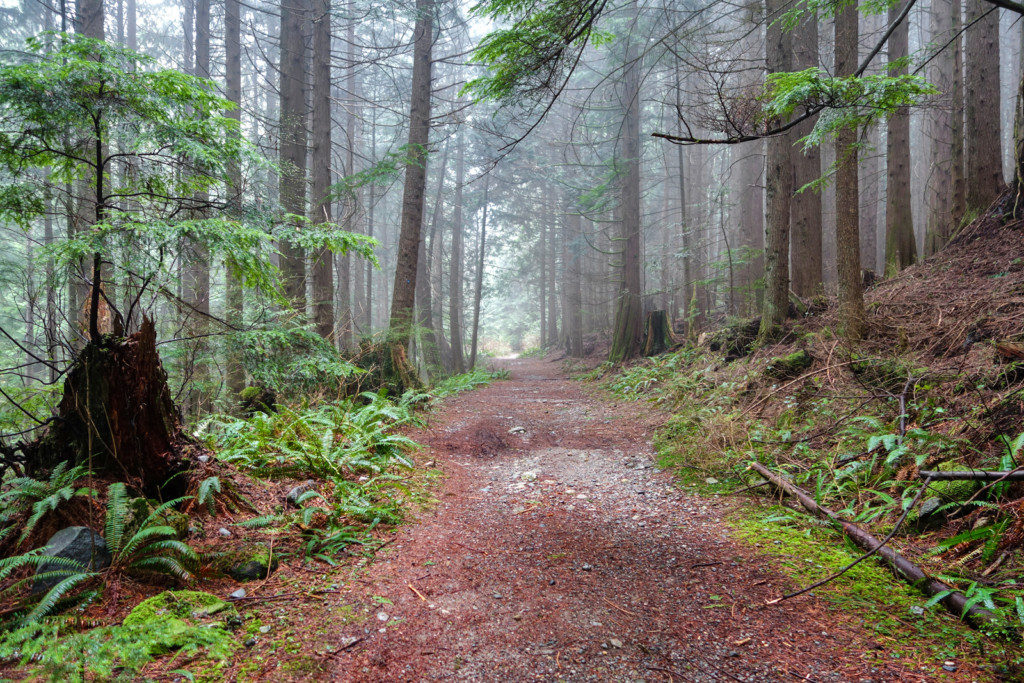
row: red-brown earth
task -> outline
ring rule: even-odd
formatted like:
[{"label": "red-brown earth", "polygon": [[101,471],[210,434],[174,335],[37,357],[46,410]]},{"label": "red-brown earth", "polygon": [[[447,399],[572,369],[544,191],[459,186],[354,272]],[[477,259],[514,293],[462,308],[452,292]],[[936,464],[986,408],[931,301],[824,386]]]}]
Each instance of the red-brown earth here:
[{"label": "red-brown earth", "polygon": [[[928,670],[890,657],[853,616],[807,595],[775,606],[766,604],[792,586],[763,555],[733,539],[726,518],[734,509],[729,501],[682,492],[669,474],[654,467],[651,436],[662,417],[643,403],[614,403],[561,376],[557,363],[524,358],[504,363],[512,378],[449,400],[431,416],[431,425],[413,436],[427,447],[420,459],[433,462],[445,474],[436,506],[402,529],[382,557],[360,576],[344,599],[370,611],[368,620],[338,625],[329,675],[339,681],[483,680],[670,681],[862,681],[929,680]],[[963,669],[955,677],[974,678]]]}]

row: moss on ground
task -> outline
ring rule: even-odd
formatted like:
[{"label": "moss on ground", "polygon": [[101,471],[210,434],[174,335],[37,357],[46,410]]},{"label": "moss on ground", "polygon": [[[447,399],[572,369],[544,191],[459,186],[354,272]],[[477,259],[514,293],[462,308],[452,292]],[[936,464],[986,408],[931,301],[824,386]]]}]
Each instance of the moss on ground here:
[{"label": "moss on ground", "polygon": [[[150,641],[150,654],[154,656],[165,654],[193,642],[196,629],[203,628],[212,633],[221,632],[226,640],[232,639],[230,631],[241,624],[240,616],[234,606],[211,594],[198,591],[166,591],[139,603],[123,621],[123,627],[142,631],[151,630],[157,635]],[[155,625],[160,625],[159,630],[151,629]]]},{"label": "moss on ground", "polygon": [[[871,633],[890,657],[929,668],[921,671],[935,680],[960,680],[959,675],[942,670],[943,661],[949,659],[970,663],[1000,679],[1013,675],[1022,662],[1020,650],[1013,644],[973,630],[938,606],[924,607],[928,599],[911,586],[897,579],[882,564],[869,560],[859,564],[837,579],[813,591],[812,595],[854,615],[865,630]],[[845,542],[831,529],[813,525],[787,508],[776,506],[768,508],[740,508],[729,520],[737,539],[774,559],[773,568],[792,578],[797,586],[808,585],[832,575],[860,556],[862,551]]]}]

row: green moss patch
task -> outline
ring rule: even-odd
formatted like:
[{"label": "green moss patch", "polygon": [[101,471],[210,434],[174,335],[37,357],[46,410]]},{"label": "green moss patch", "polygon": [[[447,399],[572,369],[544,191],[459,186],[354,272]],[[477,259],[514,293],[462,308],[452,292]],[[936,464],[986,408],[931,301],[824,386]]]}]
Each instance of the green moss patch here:
[{"label": "green moss patch", "polygon": [[[859,564],[840,577],[812,592],[814,596],[855,615],[864,629],[871,633],[891,658],[915,662],[930,662],[921,671],[936,680],[957,680],[958,674],[945,672],[940,665],[946,658],[967,661],[1000,676],[1021,661],[1021,652],[1010,644],[972,630],[939,606],[924,608],[927,598],[910,586],[894,577],[886,567],[871,559]],[[847,543],[830,529],[809,525],[787,508],[776,506],[771,508],[745,509],[737,512],[730,521],[737,539],[771,557],[772,567],[793,578],[796,586],[807,585],[830,576],[860,556],[863,552]],[[991,662],[1000,662],[996,672]]]},{"label": "green moss patch", "polygon": [[205,629],[214,633],[219,631],[226,638],[230,638],[230,630],[240,625],[242,620],[234,606],[209,593],[197,591],[166,591],[139,603],[123,621],[124,628],[153,632],[156,636],[151,641],[150,654],[159,655],[178,649],[193,641],[196,629]]},{"label": "green moss patch", "polygon": [[784,381],[798,377],[813,364],[814,359],[806,350],[800,350],[791,354],[774,358],[768,362],[763,374],[766,378],[778,381]]}]

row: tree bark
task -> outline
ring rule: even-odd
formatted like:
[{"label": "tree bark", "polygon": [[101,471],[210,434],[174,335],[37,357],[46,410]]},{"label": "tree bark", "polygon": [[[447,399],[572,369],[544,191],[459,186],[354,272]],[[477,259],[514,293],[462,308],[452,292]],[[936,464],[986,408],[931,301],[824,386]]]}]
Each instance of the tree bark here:
[{"label": "tree bark", "polygon": [[65,460],[87,465],[96,472],[111,472],[144,495],[170,498],[182,495],[188,483],[179,476],[188,469],[183,447],[191,443],[181,430],[181,417],[172,400],[166,376],[156,350],[156,333],[152,321],[146,319],[138,332],[123,340],[107,336],[86,346],[67,375],[63,396],[57,410],[58,419],[41,439],[24,447],[29,470],[48,469]]},{"label": "tree bark", "polygon": [[[794,142],[791,152],[791,162],[793,169],[793,197],[790,209],[791,220],[790,255],[791,289],[802,298],[812,296],[821,290],[823,278],[822,251],[822,201],[820,192],[813,189],[799,190],[821,176],[821,154],[818,145],[804,150],[799,142]],[[818,36],[818,16],[811,14],[803,19],[793,32],[793,66],[796,71],[819,66]],[[794,139],[802,138],[812,131],[817,119],[815,117],[797,126],[794,132]]]},{"label": "tree bark", "polygon": [[457,375],[465,372],[463,327],[462,323],[463,291],[463,205],[465,172],[464,135],[461,126],[457,139],[455,201],[452,222],[452,241],[449,277],[449,323],[452,365],[452,371]]},{"label": "tree bark", "polygon": [[676,342],[667,312],[663,310],[654,310],[647,315],[644,330],[643,355],[648,357],[661,354],[669,350],[675,346]]},{"label": "tree bark", "polygon": [[964,53],[964,39],[961,33],[963,28],[962,13],[962,0],[952,0],[954,47],[954,73],[952,94],[953,104],[953,142],[951,155],[952,177],[952,211],[950,236],[957,230],[967,211],[967,203],[965,149],[965,114]]},{"label": "tree bark", "polygon": [[582,233],[581,218],[575,203],[566,199],[565,215],[563,219],[564,232],[563,241],[563,261],[565,273],[566,304],[563,311],[563,325],[566,343],[567,356],[580,358],[584,355],[583,341],[581,276],[584,246]]},{"label": "tree bark", "polygon": [[470,370],[475,369],[478,348],[479,326],[482,298],[483,277],[486,253],[486,235],[490,178],[489,174],[485,180],[483,197],[481,227],[479,237],[477,265],[475,275],[473,314],[470,357],[468,366]]},{"label": "tree bark", "polygon": [[[347,41],[349,45],[349,58],[350,64],[346,76],[346,97],[348,104],[346,108],[346,126],[348,130],[346,154],[345,172],[350,175],[355,174],[355,153],[357,120],[356,111],[357,104],[355,90],[356,84],[355,71],[357,67],[355,49],[355,3],[351,0],[348,5],[350,16],[347,29]],[[338,342],[343,352],[353,348],[354,328],[354,320],[352,304],[352,260],[348,254],[340,254],[338,258]],[[347,207],[345,218],[345,229],[350,232],[355,232],[356,206]]]},{"label": "tree bark", "polygon": [[[836,180],[836,244],[839,291],[839,320],[844,335],[851,340],[860,339],[864,334],[866,325],[862,290],[859,233],[859,199],[856,139],[857,131],[852,128],[845,128],[837,134],[835,143],[837,163]],[[839,76],[852,75],[857,68],[858,48],[858,11],[856,5],[848,5],[836,15],[835,22],[835,73]]]},{"label": "tree bark", "polygon": [[[304,37],[304,26],[308,13],[308,0],[285,0],[281,5],[280,33],[279,84],[279,200],[284,212],[297,216],[306,216],[306,187],[307,141],[306,125],[307,107],[305,87],[307,52]],[[279,245],[281,273],[286,297],[301,321],[306,319],[306,274],[305,253],[303,249],[286,240]]]},{"label": "tree bark", "polygon": [[411,337],[416,285],[417,267],[424,202],[428,139],[430,127],[433,14],[433,0],[416,0],[416,22],[414,30],[414,49],[408,144],[399,239],[389,325],[392,342],[405,349]]},{"label": "tree bark", "polygon": [[418,313],[419,339],[420,354],[429,375],[435,375],[440,372],[442,365],[439,349],[437,332],[434,325],[433,306],[433,296],[431,282],[431,275],[433,267],[433,254],[442,204],[442,194],[447,167],[449,144],[446,141],[438,171],[438,183],[435,195],[431,224],[428,236],[421,236],[417,263],[416,304]]},{"label": "tree bark", "polygon": [[[959,50],[957,45],[939,50],[932,58],[927,70],[927,79],[941,92],[929,113],[928,127],[931,146],[926,191],[926,202],[927,212],[923,256],[928,257],[942,248],[952,234],[953,224],[953,213],[954,141],[961,130],[954,125],[956,116],[961,115],[956,108],[953,94],[957,78],[955,68]],[[933,0],[930,12],[930,42],[938,49],[951,39],[958,43],[962,38],[953,35],[954,11],[959,12],[959,0]],[[962,164],[959,175],[962,176]]]},{"label": "tree bark", "polygon": [[[790,134],[770,137],[767,142],[766,169],[766,195],[767,205],[765,243],[765,276],[766,282],[759,337],[763,341],[774,338],[785,321],[789,308],[789,250],[793,175]],[[774,73],[791,71],[793,66],[793,51],[790,33],[775,19],[778,13],[784,11],[784,4],[777,0],[767,0],[766,9],[769,22],[766,37],[766,61],[768,71]]]},{"label": "tree bark", "polygon": [[[312,16],[313,28],[312,152],[311,156],[313,223],[332,223],[331,178],[330,172],[332,144],[331,125],[331,0],[314,0]],[[334,310],[333,253],[325,248],[320,248],[313,254],[313,316],[315,329],[320,336],[333,342],[336,336]],[[342,324],[345,325],[344,310],[345,302],[342,300]]]},{"label": "tree bark", "polygon": [[[620,362],[635,357],[640,353],[642,324],[640,232],[641,227],[640,184],[640,56],[636,37],[627,36],[622,83],[622,98],[623,116],[619,144],[620,162],[623,173],[621,179],[621,225],[620,239],[621,257],[618,303],[614,319],[614,329],[609,358],[611,362]],[[630,16],[636,17],[636,1],[632,0],[629,6]]]},{"label": "tree bark", "polygon": [[[885,273],[889,277],[916,261],[916,241],[913,229],[911,187],[911,176],[910,117],[909,108],[903,106],[889,118],[887,130],[886,254]],[[888,41],[888,63],[902,62],[897,68],[890,67],[889,74],[894,76],[907,74],[908,68],[905,62],[908,53],[909,21],[904,19],[894,30]],[[889,22],[894,22],[904,9],[907,0],[902,0],[889,9]]]},{"label": "tree bark", "polygon": [[[225,16],[224,20],[225,42],[225,96],[237,106],[225,112],[225,116],[241,122],[241,96],[242,90],[241,73],[240,0],[225,0]],[[234,329],[241,329],[244,317],[244,297],[241,281],[228,269],[226,277],[226,320]],[[231,395],[237,397],[245,387],[245,373],[236,344],[229,344],[226,373],[227,388]],[[241,167],[237,160],[230,160],[228,170],[228,181],[229,215],[236,218],[241,216],[241,202],[242,184]],[[239,129],[234,135],[242,135]]]},{"label": "tree bark", "polygon": [[966,202],[968,210],[980,212],[985,210],[998,195],[1003,185],[1000,127],[999,38],[999,10],[985,0],[966,0],[965,99]]}]

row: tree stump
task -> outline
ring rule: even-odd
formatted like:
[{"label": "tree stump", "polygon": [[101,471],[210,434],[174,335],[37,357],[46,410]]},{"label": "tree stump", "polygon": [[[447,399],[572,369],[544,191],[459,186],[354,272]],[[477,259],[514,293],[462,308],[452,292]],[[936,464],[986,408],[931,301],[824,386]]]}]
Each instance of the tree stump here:
[{"label": "tree stump", "polygon": [[654,310],[647,315],[644,327],[643,340],[643,356],[653,356],[663,353],[674,347],[678,343],[675,337],[666,310]]},{"label": "tree stump", "polygon": [[63,397],[57,408],[56,418],[48,432],[33,443],[24,447],[26,464],[30,471],[50,468],[66,460],[86,465],[96,472],[112,474],[141,493],[151,496],[176,497],[184,492],[188,482],[181,476],[188,468],[183,449],[194,444],[182,431],[180,414],[172,399],[165,373],[156,350],[156,335],[153,321],[145,319],[139,331],[126,338],[109,335],[84,347],[65,380]]}]

